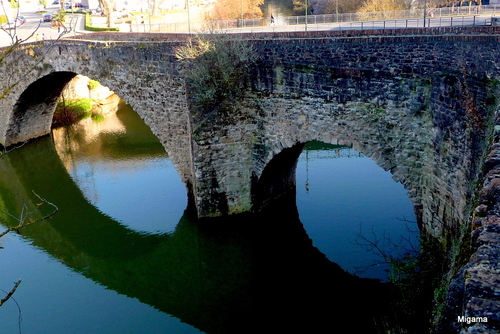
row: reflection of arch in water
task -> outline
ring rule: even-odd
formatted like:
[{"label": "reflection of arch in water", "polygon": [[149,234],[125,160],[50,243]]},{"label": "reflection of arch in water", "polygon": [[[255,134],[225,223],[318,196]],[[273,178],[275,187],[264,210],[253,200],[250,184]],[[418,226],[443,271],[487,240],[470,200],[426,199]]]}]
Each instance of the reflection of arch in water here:
[{"label": "reflection of arch in water", "polygon": [[58,153],[64,165],[87,199],[102,211],[137,231],[155,233],[164,233],[173,230],[187,203],[185,189],[163,147],[151,130],[133,110],[121,102],[116,113],[109,113],[98,123],[88,118],[70,127],[59,128],[52,131],[52,136]]},{"label": "reflection of arch in water", "polygon": [[[10,188],[10,195],[2,197],[10,199],[11,203],[5,203],[9,207],[15,207],[15,202],[20,199],[14,193],[29,194],[33,188],[50,201],[57,204],[59,210],[57,214],[58,218],[54,221],[46,221],[47,226],[43,228],[34,228],[43,231],[50,227],[57,227],[58,233],[68,243],[85,249],[85,253],[102,257],[115,257],[124,252],[133,253],[135,248],[150,248],[157,244],[161,236],[154,236],[137,233],[128,229],[111,218],[103,214],[86,200],[78,187],[70,177],[55,150],[51,138],[47,137],[35,141],[18,150],[13,151],[7,156],[10,167],[10,172],[16,177],[5,177],[5,180],[17,178],[18,182],[10,185],[5,185],[6,190]],[[76,219],[82,220],[81,227],[78,232],[68,223]],[[120,236],[121,242],[116,242],[117,238],[111,238],[111,236]],[[53,243],[61,241],[53,239]],[[99,245],[94,249],[93,244]],[[27,228],[26,233],[30,234]]]},{"label": "reflection of arch in water", "polygon": [[[282,150],[268,163],[261,176],[253,185],[253,202],[257,211],[277,200],[286,193],[295,196],[296,192],[300,195],[301,220],[315,243],[330,259],[342,265],[344,269],[354,272],[362,271],[381,260],[373,254],[365,254],[366,250],[355,244],[360,235],[381,238],[379,246],[392,255],[400,254],[407,247],[406,242],[399,250],[383,237],[389,232],[393,242],[397,242],[400,238],[414,240],[414,236],[407,230],[407,226],[399,219],[404,218],[414,221],[414,206],[402,185],[397,183],[372,160],[366,157],[364,162],[360,161],[347,171],[345,163],[341,163],[340,175],[351,175],[346,179],[335,178],[335,163],[328,168],[315,169],[315,174],[310,175],[315,182],[311,184],[307,174],[309,163],[304,159],[333,159],[343,157],[362,157],[362,154],[346,146],[332,145],[312,140],[306,144],[299,144]],[[368,276],[387,280],[385,265],[368,270]],[[296,187],[299,155],[305,169],[300,182]],[[370,166],[373,178],[367,177],[365,166]],[[332,199],[332,203],[324,204],[324,194],[330,194],[326,197]],[[357,175],[349,172],[354,170],[358,170]],[[385,197],[397,193],[397,197]],[[360,185],[360,180],[364,180],[364,186]],[[307,195],[313,186],[312,193]],[[358,207],[356,212],[350,211]]]},{"label": "reflection of arch in water", "polygon": [[9,158],[12,168],[25,189],[44,189],[40,194],[61,207],[58,214],[52,219],[26,229],[22,232],[33,239],[35,244],[84,275],[118,292],[136,298],[209,333],[244,333],[254,331],[265,326],[278,329],[299,327],[312,328],[338,327],[342,325],[331,321],[332,314],[342,314],[343,321],[354,320],[361,326],[371,327],[372,307],[379,302],[369,292],[383,293],[383,287],[371,281],[364,281],[352,278],[313,247],[299,220],[293,198],[287,198],[276,207],[269,206],[259,215],[244,215],[226,220],[213,220],[199,225],[191,219],[192,208],[188,208],[172,235],[145,235],[131,231],[101,213],[84,200],[80,191],[69,177],[59,159],[49,138],[44,138],[11,153]]},{"label": "reflection of arch in water", "polygon": [[337,263],[347,270],[366,277],[375,277],[386,280],[389,267],[375,252],[368,252],[363,237],[371,241],[378,240],[378,245],[384,253],[399,257],[418,244],[416,220],[414,214],[414,206],[402,184],[394,181],[391,174],[381,168],[373,161],[350,147],[325,144],[321,142],[308,142],[298,160],[296,175],[297,189],[297,204],[302,222],[308,234],[313,240],[315,245],[331,260]]}]

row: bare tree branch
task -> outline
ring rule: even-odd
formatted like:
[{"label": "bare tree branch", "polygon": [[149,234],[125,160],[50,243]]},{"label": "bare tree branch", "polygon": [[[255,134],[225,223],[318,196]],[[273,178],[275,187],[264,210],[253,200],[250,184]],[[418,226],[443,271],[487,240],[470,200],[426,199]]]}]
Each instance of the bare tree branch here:
[{"label": "bare tree branch", "polygon": [[[370,265],[356,268],[356,274],[362,273],[373,267],[384,265],[393,265],[395,262],[405,258],[414,257],[418,256],[420,253],[419,245],[409,236],[405,236],[401,235],[396,239],[384,231],[382,236],[376,234],[373,227],[369,234],[364,233],[362,230],[362,225],[360,227],[354,243],[379,257],[380,261],[375,261]],[[403,219],[397,218],[399,220],[406,222],[406,229],[410,235],[418,232],[415,230],[410,228],[408,223],[416,223],[408,220],[407,220],[403,216]],[[394,255],[396,252],[400,254],[403,253],[402,255]]]},{"label": "bare tree branch", "polygon": [[5,297],[0,300],[0,306],[2,306],[6,301],[10,299],[15,292],[18,287],[21,283],[21,280],[17,280],[19,281],[15,282],[14,287],[9,291]]},{"label": "bare tree branch", "polygon": [[[36,204],[36,208],[32,210],[29,209],[24,200],[21,199],[22,203],[22,208],[19,217],[15,217],[15,216],[9,213],[0,210],[3,213],[13,218],[19,222],[17,226],[9,228],[4,231],[0,234],[0,238],[9,233],[14,231],[18,232],[22,228],[32,225],[39,222],[50,218],[58,212],[58,207],[54,204],[48,201],[41,197],[33,191],[33,193],[41,202]],[[45,204],[50,206],[54,209],[49,213],[40,218],[32,220],[27,221],[31,215],[32,215],[36,212],[39,212],[40,207]]]}]

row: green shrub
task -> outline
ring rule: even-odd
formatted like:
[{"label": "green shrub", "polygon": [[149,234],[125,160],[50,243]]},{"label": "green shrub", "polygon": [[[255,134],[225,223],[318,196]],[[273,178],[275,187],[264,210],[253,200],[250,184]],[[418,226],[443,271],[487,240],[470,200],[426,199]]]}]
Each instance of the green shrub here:
[{"label": "green shrub", "polygon": [[76,12],[74,13],[84,14],[86,15],[85,20],[85,30],[97,32],[102,31],[119,31],[119,28],[115,27],[95,27],[91,25],[91,17],[89,13],[85,12]]},{"label": "green shrub", "polygon": [[88,98],[82,98],[84,99],[74,100],[70,100],[60,101],[59,104],[64,108],[70,109],[75,113],[80,116],[84,116],[83,115],[91,110],[93,105],[92,99]]}]

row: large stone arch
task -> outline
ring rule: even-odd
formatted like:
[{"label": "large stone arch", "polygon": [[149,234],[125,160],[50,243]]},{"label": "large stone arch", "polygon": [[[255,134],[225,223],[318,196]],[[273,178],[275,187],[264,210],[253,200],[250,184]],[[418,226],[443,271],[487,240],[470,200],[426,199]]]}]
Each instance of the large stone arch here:
[{"label": "large stone arch", "polygon": [[[456,233],[457,229],[467,218],[466,206],[472,190],[470,185],[478,175],[480,157],[483,149],[479,143],[483,140],[480,129],[467,129],[467,116],[460,110],[454,111],[449,109],[441,110],[436,106],[422,104],[420,110],[410,110],[402,105],[379,107],[368,99],[344,103],[342,115],[338,113],[338,105],[329,103],[323,99],[306,97],[291,101],[278,97],[260,99],[260,108],[271,111],[266,122],[264,139],[260,146],[266,148],[260,155],[254,175],[259,179],[260,174],[273,158],[282,151],[312,140],[322,141],[327,143],[348,145],[372,159],[382,168],[390,171],[394,179],[402,183],[408,191],[408,196],[415,205],[418,221],[424,224],[423,230],[437,237],[449,233]],[[283,119],[279,119],[280,110],[284,110]],[[442,88],[439,82],[433,89],[438,90]],[[294,110],[291,118],[287,110]],[[455,119],[451,124],[447,119]]]},{"label": "large stone arch", "polygon": [[2,67],[4,77],[13,79],[0,82],[0,89],[7,89],[8,93],[2,101],[0,108],[0,145],[6,147],[46,134],[50,131],[50,121],[56,101],[65,84],[75,75],[80,74],[98,81],[112,90],[119,96],[127,101],[157,136],[174,164],[183,182],[190,188],[192,176],[189,114],[185,97],[184,83],[178,76],[178,71],[174,62],[172,45],[165,43],[154,43],[150,48],[141,43],[125,43],[78,41],[70,41],[60,40],[21,46],[5,59],[6,66]]},{"label": "large stone arch", "polygon": [[[398,119],[401,113],[411,114],[403,108],[391,108],[381,109],[368,101],[345,104],[344,114],[340,115],[336,110],[338,106],[322,99],[305,98],[293,101],[296,116],[292,119],[280,120],[275,116],[273,124],[269,124],[268,135],[264,145],[268,148],[268,153],[262,156],[259,171],[254,174],[257,183],[261,182],[260,176],[267,177],[264,173],[279,155],[281,160],[293,164],[284,168],[283,172],[295,174],[294,165],[303,145],[310,141],[318,141],[333,144],[349,146],[375,161],[376,164],[385,170],[390,171],[395,181],[401,182],[408,191],[408,196],[415,206],[417,216],[421,222],[422,214],[422,190],[419,183],[423,178],[418,153],[408,148],[422,147],[422,152],[426,150],[432,134],[432,125],[416,116],[406,115],[407,120],[396,125],[392,119],[396,114]],[[280,109],[289,107],[288,103],[279,98],[273,98],[261,104],[277,115]],[[292,177],[274,177],[274,180],[286,180]],[[284,152],[289,152],[289,158],[282,157]],[[364,113],[360,119],[360,112]]]}]

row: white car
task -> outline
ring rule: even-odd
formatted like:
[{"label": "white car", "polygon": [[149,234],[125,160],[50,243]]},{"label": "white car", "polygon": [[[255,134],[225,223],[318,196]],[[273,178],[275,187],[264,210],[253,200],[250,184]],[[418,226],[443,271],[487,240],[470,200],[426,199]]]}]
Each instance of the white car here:
[{"label": "white car", "polygon": [[14,29],[22,24],[17,20],[13,20],[6,23],[1,26],[4,29]]},{"label": "white car", "polygon": [[24,16],[18,16],[17,18],[6,23],[1,26],[4,29],[14,29],[18,27],[26,22],[26,20]]}]

